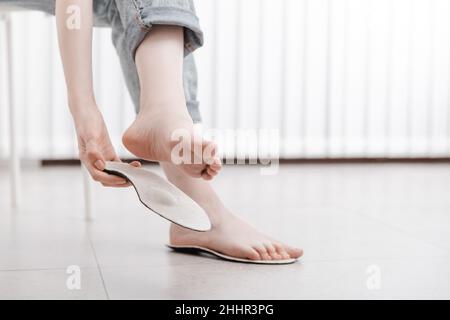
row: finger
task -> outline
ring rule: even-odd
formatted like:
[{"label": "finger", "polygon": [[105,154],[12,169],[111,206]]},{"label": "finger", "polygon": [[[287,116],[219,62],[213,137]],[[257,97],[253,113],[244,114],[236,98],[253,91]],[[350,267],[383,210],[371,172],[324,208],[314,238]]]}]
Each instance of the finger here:
[{"label": "finger", "polygon": [[130,163],[130,165],[138,168],[142,166],[142,164],[138,161],[134,161]]},{"label": "finger", "polygon": [[[134,161],[133,161],[129,163],[128,164],[134,167],[138,168],[142,166],[140,162],[136,160]],[[118,162],[122,162],[123,164],[123,161],[116,155],[113,160],[114,161]]]},{"label": "finger", "polygon": [[95,168],[101,171],[103,171],[105,168],[105,162],[101,160],[96,160],[94,164]]},{"label": "finger", "polygon": [[113,175],[97,170],[94,168],[90,168],[89,172],[94,180],[98,182],[114,185],[123,185],[127,183],[127,180],[121,177],[120,177]]},{"label": "finger", "polygon": [[104,187],[119,188],[125,188],[130,186],[130,184],[129,183],[121,184],[115,184],[101,183]]},{"label": "finger", "polygon": [[[135,160],[136,161],[133,161],[130,163],[129,164],[135,167],[140,167],[143,165],[140,162]],[[117,156],[112,160],[116,162],[122,162],[123,164],[123,161]]]}]

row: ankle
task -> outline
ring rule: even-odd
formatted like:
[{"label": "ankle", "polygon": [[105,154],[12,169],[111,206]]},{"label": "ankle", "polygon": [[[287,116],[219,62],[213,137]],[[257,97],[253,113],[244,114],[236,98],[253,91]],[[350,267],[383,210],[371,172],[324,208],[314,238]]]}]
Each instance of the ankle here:
[{"label": "ankle", "polygon": [[147,124],[150,120],[153,123],[161,121],[169,121],[173,123],[175,121],[181,121],[185,122],[188,121],[193,123],[191,118],[188,112],[186,107],[180,110],[175,108],[168,107],[165,109],[161,108],[157,109],[149,108],[139,111],[135,121],[145,121]]},{"label": "ankle", "polygon": [[187,113],[186,100],[182,97],[174,97],[176,98],[147,101],[143,100],[140,107],[139,113],[138,115],[146,116],[165,115],[170,114],[174,115],[179,114],[183,114]]},{"label": "ankle", "polygon": [[210,220],[212,226],[216,228],[223,224],[224,221],[228,220],[228,218],[232,216],[231,212],[222,204],[212,206],[210,205],[209,204],[207,208],[204,208]]}]

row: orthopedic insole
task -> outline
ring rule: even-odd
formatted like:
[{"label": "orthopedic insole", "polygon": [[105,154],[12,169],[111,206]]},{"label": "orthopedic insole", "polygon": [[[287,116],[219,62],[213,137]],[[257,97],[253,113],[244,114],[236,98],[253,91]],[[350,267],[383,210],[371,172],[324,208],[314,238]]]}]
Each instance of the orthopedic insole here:
[{"label": "orthopedic insole", "polygon": [[125,178],[132,184],[137,194],[140,201],[149,209],[164,218],[180,226],[197,231],[206,231],[210,230],[211,226],[210,220],[205,212],[199,205],[183,192],[165,179],[154,173],[144,169],[135,167],[125,163],[107,161],[104,172]]},{"label": "orthopedic insole", "polygon": [[255,264],[278,265],[289,264],[296,263],[297,259],[271,260],[254,260],[238,258],[226,255],[210,249],[198,246],[189,246],[171,245],[167,244],[168,247],[175,251],[187,253],[204,253],[209,254],[226,261],[244,263]]}]

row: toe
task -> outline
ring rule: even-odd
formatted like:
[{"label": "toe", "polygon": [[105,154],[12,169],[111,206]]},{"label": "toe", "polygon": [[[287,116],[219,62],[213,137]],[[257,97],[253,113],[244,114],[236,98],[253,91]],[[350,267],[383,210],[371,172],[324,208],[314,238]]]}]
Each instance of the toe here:
[{"label": "toe", "polygon": [[276,249],[278,254],[280,255],[283,260],[291,258],[289,254],[286,251],[283,245],[276,243],[274,245]]},{"label": "toe", "polygon": [[281,258],[282,257],[278,254],[276,249],[273,244],[269,243],[265,243],[264,245],[268,253],[272,259],[273,260],[280,260]]},{"label": "toe", "polygon": [[259,255],[258,251],[251,247],[246,247],[239,244],[234,245],[236,246],[232,246],[228,252],[228,254],[234,257],[239,258],[253,260],[261,260],[260,253]]},{"label": "toe", "polygon": [[246,257],[247,258],[254,261],[257,260],[261,260],[261,258],[259,254],[256,250],[252,248],[247,248],[249,249],[245,249]]},{"label": "toe", "polygon": [[210,167],[209,166],[206,170],[206,171],[208,174],[209,175],[213,177],[217,175],[218,173],[218,172],[214,170]]},{"label": "toe", "polygon": [[202,178],[207,181],[211,181],[213,178],[214,177],[210,175],[206,172],[208,171],[204,171],[201,175]]},{"label": "toe", "polygon": [[203,161],[209,165],[211,165],[214,163],[216,163],[216,156],[215,156],[217,152],[217,146],[214,142],[206,141],[203,144]]},{"label": "toe", "polygon": [[268,254],[267,249],[263,246],[256,246],[258,247],[254,247],[254,248],[259,254],[262,260],[272,260],[271,256]]},{"label": "toe", "polygon": [[216,157],[215,157],[212,164],[210,166],[213,170],[217,171],[221,170],[222,166],[222,164],[220,158]]},{"label": "toe", "polygon": [[289,255],[292,258],[296,259],[302,256],[303,255],[303,251],[302,249],[289,246],[284,245],[285,250]]}]

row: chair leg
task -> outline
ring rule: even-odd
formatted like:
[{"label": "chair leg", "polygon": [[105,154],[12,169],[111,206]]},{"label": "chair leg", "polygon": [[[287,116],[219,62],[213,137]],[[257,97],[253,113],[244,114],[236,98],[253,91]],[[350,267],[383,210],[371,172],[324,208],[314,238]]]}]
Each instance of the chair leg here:
[{"label": "chair leg", "polygon": [[11,189],[11,204],[13,208],[18,208],[20,204],[20,161],[19,152],[20,148],[18,136],[18,122],[17,116],[18,112],[16,102],[15,104],[14,89],[15,80],[14,77],[14,57],[12,47],[12,31],[11,20],[9,16],[5,14],[6,38],[6,54],[7,58],[6,62],[7,84],[7,103],[9,115],[9,137],[10,159]]},{"label": "chair leg", "polygon": [[88,221],[92,221],[93,219],[94,214],[93,210],[92,193],[92,188],[90,176],[86,168],[82,165],[81,166],[83,181],[84,205],[85,211],[85,220]]}]

